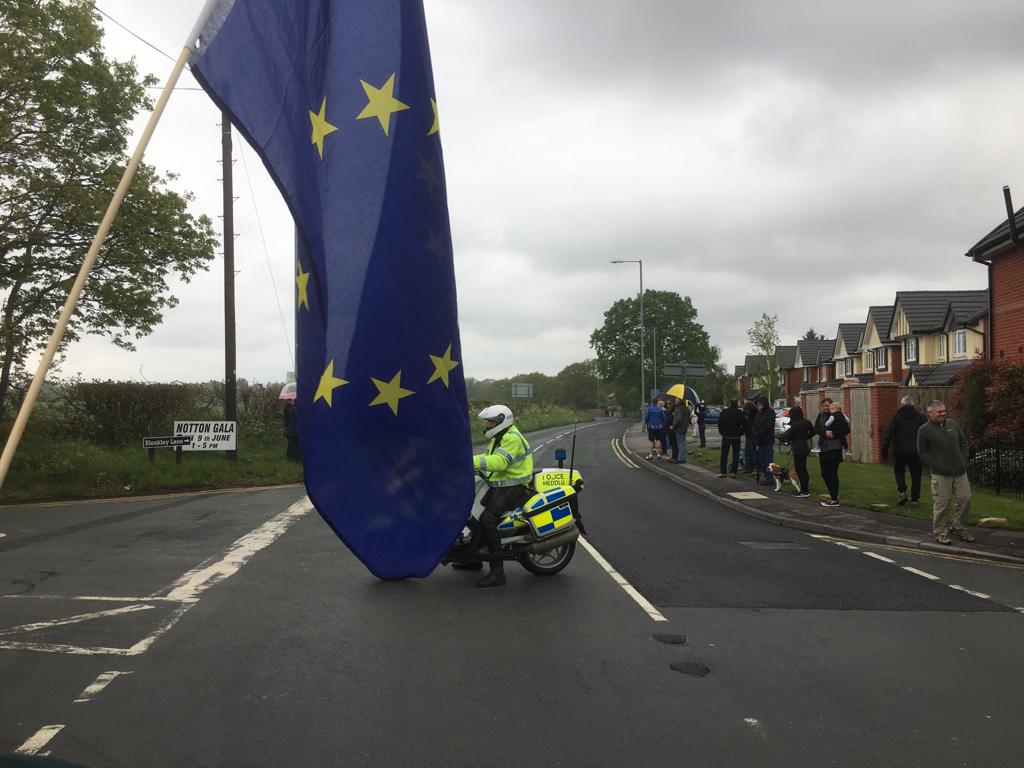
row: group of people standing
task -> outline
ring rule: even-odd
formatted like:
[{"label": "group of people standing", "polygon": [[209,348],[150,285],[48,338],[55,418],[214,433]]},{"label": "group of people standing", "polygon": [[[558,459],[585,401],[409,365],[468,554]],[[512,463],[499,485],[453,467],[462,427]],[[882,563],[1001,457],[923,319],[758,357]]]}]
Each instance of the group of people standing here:
[{"label": "group of people standing", "polygon": [[692,411],[687,401],[655,398],[644,410],[644,423],[647,430],[651,449],[646,459],[659,459],[667,455],[672,463],[686,463],[686,435],[692,421],[700,441],[700,447],[706,447],[706,419],[707,409],[705,403],[696,403]]},{"label": "group of people standing", "polygon": [[[809,477],[807,462],[813,438],[818,436],[819,444],[821,473],[829,492],[829,500],[821,502],[823,506],[837,506],[839,490],[838,466],[842,461],[850,426],[840,404],[826,398],[813,425],[804,415],[800,406],[791,407],[789,427],[777,438],[791,444],[795,470],[800,486],[798,497],[809,497]],[[738,470],[741,442],[745,437],[744,460],[745,472],[752,473],[756,467],[763,476],[762,485],[775,484],[768,466],[774,462],[775,428],[775,413],[766,397],[761,397],[753,402],[747,402],[742,410],[734,398],[720,416],[718,426],[722,439],[719,478],[728,476],[735,478]]]}]

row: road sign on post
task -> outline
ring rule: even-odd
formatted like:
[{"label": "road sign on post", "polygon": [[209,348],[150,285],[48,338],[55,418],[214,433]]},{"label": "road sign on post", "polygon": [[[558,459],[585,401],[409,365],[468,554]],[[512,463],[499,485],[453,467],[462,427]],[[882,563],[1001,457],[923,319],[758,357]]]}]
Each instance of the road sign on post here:
[{"label": "road sign on post", "polygon": [[533,387],[532,383],[511,383],[511,396],[514,398],[532,398],[533,394]]},{"label": "road sign on post", "polygon": [[193,451],[225,450],[232,451],[236,450],[236,421],[174,421],[174,428],[175,435],[191,436],[190,444],[182,446],[182,450]]},{"label": "road sign on post", "polygon": [[679,363],[666,363],[663,368],[663,375],[670,377],[695,378],[701,378],[706,377],[709,373],[709,369],[705,366],[697,364]]}]

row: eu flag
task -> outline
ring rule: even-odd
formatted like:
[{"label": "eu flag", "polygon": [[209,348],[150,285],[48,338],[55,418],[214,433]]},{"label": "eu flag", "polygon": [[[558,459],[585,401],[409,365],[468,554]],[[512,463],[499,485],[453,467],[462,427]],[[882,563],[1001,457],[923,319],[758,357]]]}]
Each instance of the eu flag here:
[{"label": "eu flag", "polygon": [[292,211],[300,242],[296,262],[297,409],[307,494],[332,529],[376,576],[389,579],[428,575],[455,538],[467,516],[474,494],[468,409],[461,359],[455,284],[437,110],[422,3],[411,0],[211,0],[192,36],[192,72],[260,155]]}]

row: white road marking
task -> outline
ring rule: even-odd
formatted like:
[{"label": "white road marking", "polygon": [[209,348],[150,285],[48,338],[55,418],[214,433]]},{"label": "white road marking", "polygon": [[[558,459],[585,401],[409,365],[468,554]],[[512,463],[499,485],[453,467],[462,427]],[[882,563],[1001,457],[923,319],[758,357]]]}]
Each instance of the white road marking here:
[{"label": "white road marking", "polygon": [[749,491],[745,491],[741,492],[731,492],[726,495],[738,499],[747,500],[764,499],[768,498],[761,493]]},{"label": "white road marking", "polygon": [[766,728],[762,722],[755,718],[749,717],[744,718],[744,723],[749,726],[761,736],[764,737],[767,735]]},{"label": "white road marking", "polygon": [[19,754],[35,755],[48,744],[53,737],[66,726],[62,724],[43,726],[38,731],[15,751]]},{"label": "white road marking", "polygon": [[865,551],[863,554],[886,563],[893,564],[895,561],[889,558],[873,552]]},{"label": "white road marking", "polygon": [[[221,559],[211,563],[212,557],[186,573],[169,586],[160,591],[168,594],[155,594],[139,601],[163,601],[175,603],[175,608],[156,630],[129,648],[76,646],[71,644],[50,644],[0,640],[0,649],[23,650],[74,655],[104,655],[133,656],[143,654],[158,639],[169,631],[198,600],[203,592],[233,575],[256,553],[271,544],[289,529],[291,525],[313,508],[308,498],[304,498],[234,542]],[[59,623],[72,623],[103,615],[150,609],[156,606],[141,604],[89,614],[84,614],[55,622],[47,622],[44,626],[55,626]],[[85,596],[77,599],[126,601],[136,598]],[[76,599],[57,596],[44,596],[53,599]],[[26,632],[26,625],[15,630]]]},{"label": "white road marking", "polygon": [[653,621],[668,621],[660,612],[605,560],[595,548],[581,535],[578,540],[587,551],[594,559],[612,578],[648,615]]},{"label": "white road marking", "polygon": [[0,538],[6,537],[6,534],[1,532],[0,533]]},{"label": "white road marking", "polygon": [[8,594],[6,595],[0,595],[0,599],[45,599],[79,601],[122,602],[140,603],[157,602],[169,602],[178,603],[183,601],[177,600],[173,600],[166,597],[156,597],[152,596],[142,597],[108,596],[71,596],[55,595],[33,594]]},{"label": "white road marking", "polygon": [[156,606],[140,604],[138,605],[131,605],[121,608],[75,615],[68,617],[47,621],[21,625],[0,630],[0,636],[23,633],[65,625],[84,622],[99,618],[153,609]]},{"label": "white road marking", "polygon": [[95,696],[105,689],[111,682],[119,676],[133,674],[129,671],[108,671],[100,674],[93,683],[88,686],[79,694],[79,698],[75,699],[73,703],[84,703],[89,701]]},{"label": "white road marking", "polygon": [[171,585],[165,597],[179,601],[197,599],[204,591],[235,574],[254,554],[268,546],[288,530],[291,525],[310,511],[313,505],[307,499],[302,499],[235,542],[220,560],[208,565],[204,563],[189,571]]},{"label": "white road marking", "polygon": [[903,570],[904,570],[934,581],[940,581],[939,577],[936,576],[909,566],[902,566]]},{"label": "white road marking", "polygon": [[984,593],[971,590],[961,586],[953,584],[947,585],[952,589],[960,591],[978,598],[985,599],[990,599],[990,595]]}]

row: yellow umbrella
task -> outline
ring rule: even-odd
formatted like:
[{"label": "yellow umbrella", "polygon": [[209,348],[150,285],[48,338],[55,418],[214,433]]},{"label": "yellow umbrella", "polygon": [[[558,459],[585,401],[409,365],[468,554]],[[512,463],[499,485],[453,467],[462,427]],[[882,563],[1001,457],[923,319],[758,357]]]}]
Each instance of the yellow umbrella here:
[{"label": "yellow umbrella", "polygon": [[685,399],[686,395],[685,386],[682,384],[675,384],[666,391],[667,395],[680,399]]}]

